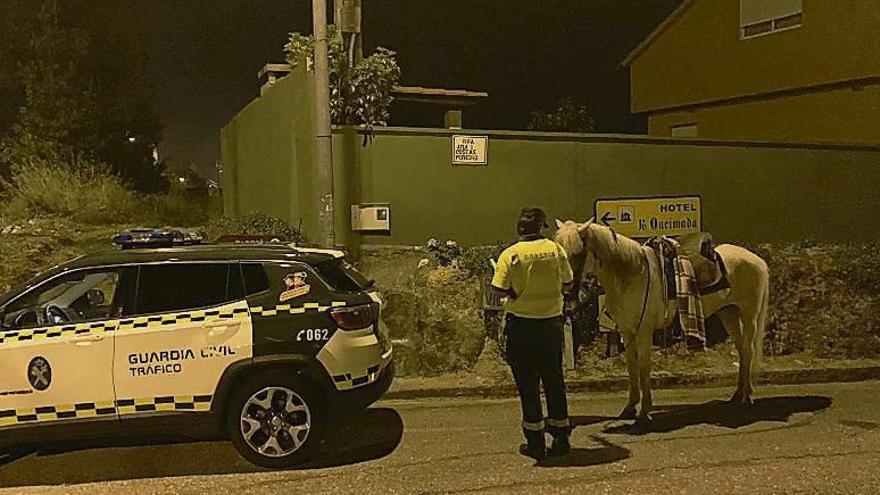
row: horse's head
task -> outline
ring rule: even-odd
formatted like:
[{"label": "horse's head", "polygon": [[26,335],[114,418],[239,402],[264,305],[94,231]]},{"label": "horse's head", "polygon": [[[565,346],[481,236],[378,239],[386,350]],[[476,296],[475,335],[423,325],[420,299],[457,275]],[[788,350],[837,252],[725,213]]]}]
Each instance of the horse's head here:
[{"label": "horse's head", "polygon": [[593,222],[593,218],[582,225],[570,220],[564,222],[558,219],[556,221],[558,229],[555,235],[555,241],[563,247],[570,256],[578,256],[586,253],[586,233]]},{"label": "horse's head", "polygon": [[569,220],[564,222],[557,219],[556,222],[558,230],[555,235],[555,241],[563,247],[569,256],[569,260],[574,274],[575,284],[569,296],[576,295],[583,275],[588,252],[587,233],[593,223],[593,219],[581,224]]}]

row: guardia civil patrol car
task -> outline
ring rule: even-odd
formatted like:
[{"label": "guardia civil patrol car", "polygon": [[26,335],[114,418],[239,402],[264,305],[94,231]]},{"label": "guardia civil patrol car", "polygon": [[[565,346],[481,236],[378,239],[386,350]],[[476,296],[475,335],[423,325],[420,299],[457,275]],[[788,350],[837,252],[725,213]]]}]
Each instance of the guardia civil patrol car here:
[{"label": "guardia civil patrol car", "polygon": [[115,237],[122,249],[78,258],[39,275],[22,287],[0,297],[0,445],[37,447],[53,442],[76,442],[90,439],[169,432],[197,438],[227,437],[246,460],[266,468],[285,468],[312,457],[331,416],[341,411],[367,407],[389,388],[394,372],[390,342],[380,319],[381,298],[339,252],[272,244],[250,245],[200,244],[191,238],[137,230]]}]

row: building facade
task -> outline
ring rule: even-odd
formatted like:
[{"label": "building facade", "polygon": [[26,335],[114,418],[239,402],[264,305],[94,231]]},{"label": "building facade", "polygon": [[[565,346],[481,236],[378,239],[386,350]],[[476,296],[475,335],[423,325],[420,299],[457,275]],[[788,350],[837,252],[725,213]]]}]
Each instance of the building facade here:
[{"label": "building facade", "polygon": [[684,0],[682,4],[623,60],[631,74],[631,110],[649,117],[649,135],[671,137],[763,141],[820,142],[862,144],[880,143],[880,43],[877,38],[880,21],[880,2],[873,0]]}]

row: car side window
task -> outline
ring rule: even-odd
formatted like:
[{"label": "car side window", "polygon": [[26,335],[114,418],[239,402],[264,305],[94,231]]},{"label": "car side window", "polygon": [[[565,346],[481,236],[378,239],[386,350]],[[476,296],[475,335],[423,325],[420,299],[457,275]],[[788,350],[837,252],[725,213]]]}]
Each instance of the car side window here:
[{"label": "car side window", "polygon": [[233,263],[168,263],[162,264],[141,266],[138,281],[137,301],[135,310],[137,314],[146,314],[175,312],[220,305],[239,298],[241,284],[234,280],[230,283],[230,274],[240,277],[237,265]]},{"label": "car side window", "polygon": [[113,318],[116,306],[116,296],[120,281],[120,271],[115,269],[96,269],[94,270],[78,270],[52,279],[29,291],[19,298],[14,300],[3,309],[3,328],[16,329],[67,324],[109,319]]},{"label": "car side window", "polygon": [[325,299],[329,296],[328,289],[322,280],[308,265],[297,263],[288,264],[284,263],[271,263],[265,265],[265,272],[268,277],[267,282],[270,286],[270,290],[265,295],[274,300],[275,304],[288,304],[297,305],[302,303],[319,301]]},{"label": "car side window", "polygon": [[245,293],[250,296],[263,292],[269,289],[269,282],[265,268],[262,263],[249,262],[241,263],[241,269],[244,282]]}]

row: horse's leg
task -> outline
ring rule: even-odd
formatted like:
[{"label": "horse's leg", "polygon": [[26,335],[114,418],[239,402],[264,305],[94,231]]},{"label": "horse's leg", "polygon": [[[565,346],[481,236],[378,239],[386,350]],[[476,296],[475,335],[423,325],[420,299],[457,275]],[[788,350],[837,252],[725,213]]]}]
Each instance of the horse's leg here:
[{"label": "horse's leg", "polygon": [[748,371],[743,361],[746,353],[744,343],[742,326],[739,308],[732,306],[728,306],[718,311],[718,315],[722,322],[728,334],[734,340],[738,355],[739,363],[737,388],[730,400],[731,403],[739,403],[743,401],[744,393],[746,386],[747,375]]},{"label": "horse's leg", "polygon": [[759,315],[755,314],[742,314],[743,343],[743,349],[741,353],[740,372],[740,378],[743,384],[742,391],[742,403],[751,404],[753,391],[752,374],[755,356],[755,344],[758,333]]},{"label": "horse's leg", "polygon": [[636,417],[636,405],[640,402],[639,383],[639,370],[637,354],[637,346],[633,334],[626,332],[620,332],[625,344],[625,358],[629,380],[629,399],[624,409],[620,414],[620,418],[629,419]]},{"label": "horse's leg", "polygon": [[641,401],[638,419],[649,419],[651,411],[653,406],[651,386],[652,350],[652,344],[653,330],[643,330],[642,333],[636,336],[636,346],[638,349],[638,364],[641,394]]}]

